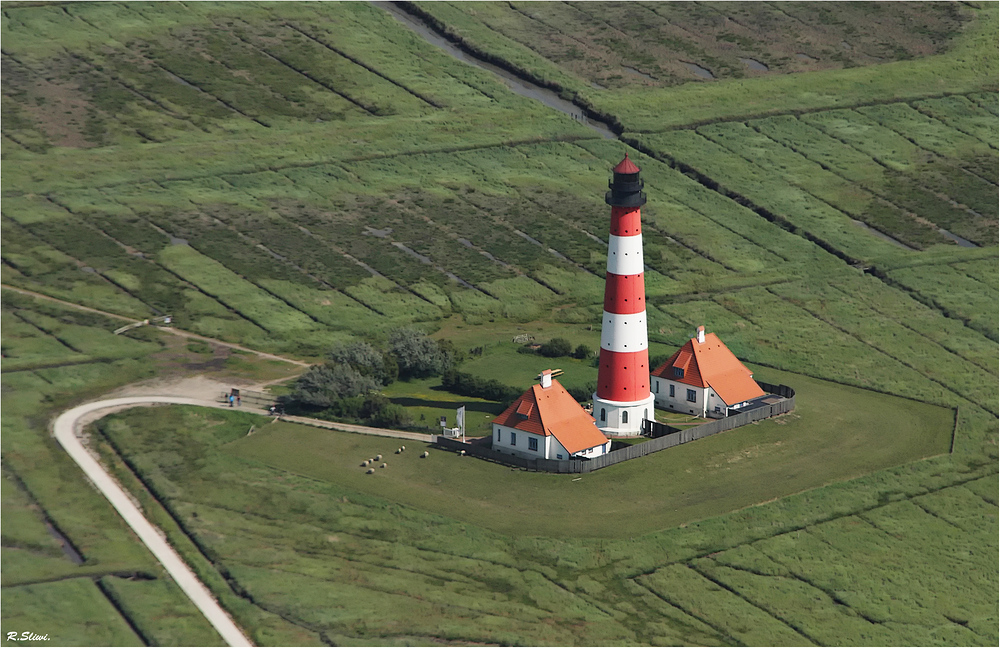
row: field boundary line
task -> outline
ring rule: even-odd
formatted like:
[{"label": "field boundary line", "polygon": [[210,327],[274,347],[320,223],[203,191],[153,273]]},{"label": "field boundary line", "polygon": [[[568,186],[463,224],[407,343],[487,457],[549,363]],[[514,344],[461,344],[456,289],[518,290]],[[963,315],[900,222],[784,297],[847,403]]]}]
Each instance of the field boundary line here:
[{"label": "field boundary line", "polygon": [[[817,646],[823,645],[822,642],[811,636],[796,625],[752,600],[738,591],[727,583],[707,573],[692,563],[685,564],[685,566],[705,579],[749,604],[771,618],[777,621]],[[728,565],[721,565],[727,568]]]},{"label": "field boundary line", "polygon": [[[917,214],[907,207],[896,202],[890,197],[885,196],[881,187],[877,188],[871,184],[853,180],[845,175],[840,171],[824,162],[817,156],[810,156],[808,151],[778,140],[763,131],[749,120],[744,125],[778,145],[782,146],[811,162],[816,164],[825,171],[836,176],[849,184],[860,188],[868,192],[874,197],[895,208],[911,219],[919,223],[924,222],[929,223],[936,228],[941,228],[942,226],[926,217]],[[807,126],[848,146],[849,144],[820,129],[800,120],[801,125]],[[886,232],[871,223],[864,221],[871,227],[894,239],[899,240],[893,233]],[[856,148],[851,147],[860,154],[866,155],[879,165],[885,167],[873,157]],[[973,241],[977,247],[987,247]],[[846,212],[838,207],[830,205],[839,211]],[[804,191],[808,190],[798,185],[794,184]],[[975,213],[977,217],[984,218],[981,214]],[[807,192],[811,195],[816,196],[811,190]],[[911,247],[907,242],[907,247]]]},{"label": "field boundary line", "polygon": [[[188,331],[168,326],[156,326],[155,328],[178,336],[196,339],[236,350],[254,354],[266,359],[280,361],[308,368],[312,366],[311,363],[291,358],[257,350],[233,343],[227,342]],[[39,293],[5,284],[0,284],[0,288],[16,292],[28,296],[54,302],[64,306],[113,318],[131,323],[142,321],[80,305]]]},{"label": "field boundary line", "polygon": [[169,396],[138,396],[95,401],[79,405],[60,414],[52,423],[52,432],[58,442],[98,490],[116,510],[163,567],[230,646],[253,646],[251,642],[172,546],[166,541],[164,533],[145,518],[140,508],[132,502],[124,488],[110,475],[84,445],[78,435],[84,417],[102,410],[156,403],[219,407],[223,405],[195,399]]},{"label": "field boundary line", "polygon": [[370,65],[329,44],[320,38],[307,32],[296,25],[286,21],[283,25],[301,34],[307,38],[328,49],[347,60],[390,83],[395,86],[437,109],[445,107],[391,78]]},{"label": "field boundary line", "polygon": [[[821,316],[806,306],[794,303],[788,298],[776,293],[765,287],[768,292],[781,300],[802,310],[818,320],[837,330],[860,343],[894,360],[955,395],[973,405],[978,405],[973,400],[954,387],[916,368],[909,362],[890,353],[872,342],[862,338],[859,334],[836,323],[830,319]],[[997,417],[997,413],[990,410],[984,404],[978,406]],[[941,403],[933,403],[939,406],[952,409],[953,405]],[[938,347],[949,353],[949,350],[939,345]],[[960,355],[952,354],[963,360]]]},{"label": "field boundary line", "polygon": [[951,92],[935,93],[903,99],[897,97],[873,100],[847,105],[842,105],[808,108],[793,108],[768,112],[742,114],[712,119],[694,121],[684,124],[676,125],[656,130],[648,129],[625,129],[621,136],[630,135],[647,135],[663,133],[678,130],[693,130],[701,127],[722,123],[744,123],[748,121],[781,116],[797,116],[837,110],[853,110],[861,108],[903,103],[909,104],[912,102],[946,98],[953,96],[964,97],[982,92],[980,89],[968,92]]}]

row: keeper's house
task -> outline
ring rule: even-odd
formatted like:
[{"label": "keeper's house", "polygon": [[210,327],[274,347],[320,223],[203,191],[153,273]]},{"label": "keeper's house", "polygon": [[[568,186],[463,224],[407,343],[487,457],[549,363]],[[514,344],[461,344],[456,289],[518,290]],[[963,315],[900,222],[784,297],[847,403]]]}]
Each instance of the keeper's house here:
[{"label": "keeper's house", "polygon": [[753,379],[750,370],[745,367],[714,333],[705,334],[704,326],[699,326],[696,337],[692,338],[663,364],[651,372],[651,385],[656,407],[697,416],[718,418],[727,416],[735,410],[750,407],[756,399],[764,397],[765,393]]},{"label": "keeper's house", "polygon": [[591,458],[610,452],[611,441],[597,428],[594,420],[551,374],[550,369],[542,372],[540,384],[533,385],[502,413],[492,421],[493,434],[492,449],[502,452],[537,459],[567,460],[575,456]]}]

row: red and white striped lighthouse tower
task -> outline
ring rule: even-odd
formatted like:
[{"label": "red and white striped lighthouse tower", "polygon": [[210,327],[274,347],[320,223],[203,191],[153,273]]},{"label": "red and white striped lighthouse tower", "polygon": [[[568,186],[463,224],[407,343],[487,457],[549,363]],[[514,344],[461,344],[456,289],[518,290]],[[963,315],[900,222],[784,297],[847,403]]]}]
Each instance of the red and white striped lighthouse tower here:
[{"label": "red and white striped lighthouse tower", "polygon": [[627,156],[613,169],[613,178],[605,201],[612,206],[597,391],[593,396],[594,416],[601,431],[608,435],[633,436],[641,433],[643,419],[653,417],[654,399],[649,388],[648,348],[640,208],[646,201],[639,169]]}]

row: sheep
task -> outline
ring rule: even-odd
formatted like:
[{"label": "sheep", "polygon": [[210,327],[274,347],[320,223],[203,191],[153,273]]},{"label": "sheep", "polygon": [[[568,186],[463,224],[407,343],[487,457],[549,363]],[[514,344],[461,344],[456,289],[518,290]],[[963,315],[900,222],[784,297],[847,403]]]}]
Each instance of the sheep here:
[{"label": "sheep", "polygon": [[422,458],[426,458],[429,456],[429,452],[428,451],[424,451],[420,456]]},{"label": "sheep", "polygon": [[380,468],[384,468],[383,469],[387,467],[387,465],[386,463],[382,463],[380,466]]},{"label": "sheep", "polygon": [[402,451],[401,447],[400,449],[395,450],[395,454],[399,455]]},{"label": "sheep", "polygon": [[459,456],[466,456],[466,452],[465,450],[461,450],[458,452]]},{"label": "sheep", "polygon": [[405,451],[405,445],[402,445],[400,448],[400,452]]},{"label": "sheep", "polygon": [[375,461],[380,461],[382,460],[382,456],[381,454],[377,454],[375,457]]},{"label": "sheep", "polygon": [[366,472],[366,474],[373,474],[375,473],[375,469],[373,468],[369,468]]},{"label": "sheep", "polygon": [[361,463],[361,467],[366,467],[368,466],[370,462],[366,460]]}]

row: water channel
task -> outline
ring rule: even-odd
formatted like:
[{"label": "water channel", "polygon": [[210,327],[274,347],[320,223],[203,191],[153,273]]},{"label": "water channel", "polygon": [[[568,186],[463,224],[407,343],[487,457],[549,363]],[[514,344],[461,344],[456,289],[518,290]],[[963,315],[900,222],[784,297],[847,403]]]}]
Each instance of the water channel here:
[{"label": "water channel", "polygon": [[[618,139],[617,135],[604,123],[588,117],[581,108],[550,90],[523,79],[504,69],[469,54],[437,33],[421,20],[396,6],[393,2],[381,0],[371,0],[371,4],[384,10],[397,20],[431,44],[441,49],[451,56],[468,64],[490,72],[495,75],[516,94],[538,101],[573,118],[597,132],[606,139]],[[869,227],[861,221],[852,219],[855,224],[865,229],[875,236],[897,246],[910,250],[915,249],[897,240]],[[712,72],[696,64],[682,61],[683,65],[702,78],[714,79]],[[755,71],[768,71],[768,66],[754,59],[740,58],[742,62]],[[963,247],[977,247],[975,244],[942,229],[941,233]],[[652,79],[652,77],[634,68],[623,66],[627,71]],[[797,57],[803,60],[816,60],[799,52]],[[184,239],[171,239],[184,245]]]},{"label": "water channel", "polygon": [[493,73],[516,94],[538,101],[571,117],[594,130],[607,139],[617,139],[617,135],[605,124],[587,116],[582,109],[571,102],[562,98],[555,92],[520,78],[508,71],[470,55],[451,42],[439,35],[418,18],[411,15],[396,6],[392,2],[373,0],[372,4],[386,11],[396,19],[430,43],[446,52],[451,56],[466,63]]}]

